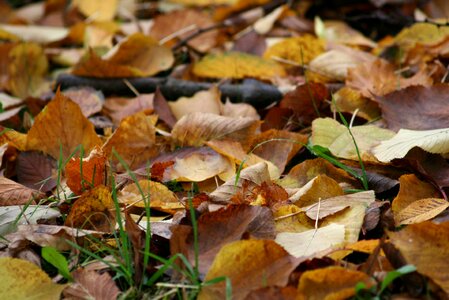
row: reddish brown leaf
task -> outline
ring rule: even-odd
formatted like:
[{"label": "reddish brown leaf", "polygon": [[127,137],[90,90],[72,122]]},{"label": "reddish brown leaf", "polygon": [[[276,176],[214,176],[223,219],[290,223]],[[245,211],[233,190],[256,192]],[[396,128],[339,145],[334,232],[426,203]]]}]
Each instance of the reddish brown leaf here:
[{"label": "reddish brown leaf", "polygon": [[39,152],[31,151],[33,152],[21,152],[18,157],[16,170],[18,178],[18,182],[32,189],[41,190],[39,191],[46,192],[51,191],[56,185],[56,179],[54,176],[54,171],[56,168],[56,161],[52,158]]},{"label": "reddish brown leaf", "polygon": [[107,272],[101,274],[95,271],[85,270],[87,269],[80,268],[73,272],[72,275],[74,279],[74,283],[67,288],[63,292],[64,296],[71,299],[92,299],[101,300],[116,299],[120,293],[120,291],[112,278]]},{"label": "reddish brown leaf", "polygon": [[34,189],[31,189],[13,181],[4,177],[0,177],[0,206],[19,205],[32,204],[36,204],[38,198],[39,199],[43,196],[40,192]]}]

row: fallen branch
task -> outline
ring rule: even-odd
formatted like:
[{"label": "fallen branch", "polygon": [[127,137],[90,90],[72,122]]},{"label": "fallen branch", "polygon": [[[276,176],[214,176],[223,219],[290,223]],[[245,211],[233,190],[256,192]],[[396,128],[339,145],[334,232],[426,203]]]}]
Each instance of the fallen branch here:
[{"label": "fallen branch", "polygon": [[[252,79],[245,79],[242,84],[224,84],[219,86],[224,101],[227,97],[233,102],[241,102],[250,104],[257,108],[263,108],[273,103],[281,100],[282,94],[275,86]],[[162,93],[167,100],[175,100],[182,96],[191,96],[199,91],[208,89],[214,84],[188,81],[171,78],[145,77],[141,78],[125,78],[139,93],[151,93],[155,92],[158,86]],[[62,74],[57,78],[56,87],[60,86],[63,89],[80,86],[89,86],[95,89],[100,90],[106,95],[135,96],[134,92],[128,87],[123,78],[97,78],[83,77],[67,74]]]}]

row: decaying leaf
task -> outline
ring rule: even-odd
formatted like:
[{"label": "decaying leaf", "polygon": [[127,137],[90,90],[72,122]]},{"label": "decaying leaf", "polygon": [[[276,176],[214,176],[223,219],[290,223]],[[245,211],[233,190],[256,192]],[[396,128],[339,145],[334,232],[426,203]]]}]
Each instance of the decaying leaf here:
[{"label": "decaying leaf", "polygon": [[101,111],[103,105],[104,97],[100,90],[98,91],[89,87],[76,87],[78,88],[73,88],[63,91],[64,95],[69,98],[80,106],[82,112],[85,117],[88,117],[92,115]]},{"label": "decaying leaf", "polygon": [[227,52],[229,53],[217,54],[210,54],[204,57],[194,65],[193,72],[196,76],[207,78],[223,78],[242,79],[250,77],[260,79],[269,79],[278,76],[285,76],[285,71],[281,65],[273,61],[244,53],[238,52]]},{"label": "decaying leaf", "polygon": [[111,97],[106,100],[104,106],[105,111],[110,117],[114,123],[114,124],[119,125],[122,120],[126,117],[128,117],[141,111],[148,112],[149,113],[153,111],[154,94],[141,94],[136,97],[131,99],[127,98],[119,98]]},{"label": "decaying leaf", "polygon": [[369,39],[364,36],[358,31],[352,28],[345,23],[341,21],[325,21],[323,30],[316,33],[319,37],[324,39],[329,42],[334,42],[340,44],[355,46],[361,46],[373,48],[376,46],[376,43]]},{"label": "decaying leaf", "polygon": [[62,158],[67,159],[78,147],[82,146],[86,154],[95,146],[102,142],[95,132],[94,127],[83,115],[78,105],[58,91],[53,99],[41,112],[35,119],[34,123],[27,135],[27,144],[26,148],[29,150],[39,150],[49,155],[58,160],[62,154]]},{"label": "decaying leaf", "polygon": [[169,106],[173,114],[179,121],[182,117],[191,113],[199,112],[215,114],[220,115],[222,111],[221,94],[217,86],[213,86],[212,88],[206,91],[200,91],[196,93],[191,97],[181,97],[176,100],[178,101],[168,102]]},{"label": "decaying leaf", "polygon": [[117,11],[119,1],[115,0],[98,1],[80,0],[74,0],[73,5],[77,7],[80,12],[87,17],[88,17],[100,22],[103,21],[111,21],[114,17]]},{"label": "decaying leaf", "polygon": [[[377,103],[365,97],[358,91],[347,87],[343,87],[343,88],[333,95],[335,102],[334,104],[339,111],[348,113],[352,114],[357,112],[357,116],[359,116],[369,121],[372,121],[380,117],[381,112],[379,107]],[[382,116],[385,118],[385,115]]]},{"label": "decaying leaf", "polygon": [[65,289],[63,293],[65,297],[70,298],[72,297],[84,299],[88,298],[99,299],[116,299],[120,292],[114,281],[110,275],[106,272],[102,274],[92,270],[88,270],[80,268],[73,272],[72,273],[75,282]]},{"label": "decaying leaf", "polygon": [[43,196],[38,190],[29,188],[4,177],[0,177],[0,206],[16,205],[35,204],[39,198]]},{"label": "decaying leaf", "polygon": [[55,171],[56,169],[56,161],[51,157],[35,151],[28,152],[21,152],[18,157],[16,170],[17,170],[18,183],[22,184],[29,188],[45,192],[51,191],[56,185]]},{"label": "decaying leaf", "polygon": [[20,259],[5,257],[0,257],[0,268],[2,271],[0,274],[0,298],[5,299],[20,299],[55,300],[60,299],[62,291],[66,286],[65,285],[53,283],[50,277],[36,265],[28,261]]},{"label": "decaying leaf", "polygon": [[90,229],[109,232],[114,228],[115,220],[114,205],[111,193],[107,187],[103,185],[99,185],[91,190],[84,193],[82,195],[73,205],[65,221],[65,225],[77,228]]},{"label": "decaying leaf", "polygon": [[448,266],[447,256],[449,253],[449,245],[448,241],[445,237],[449,234],[449,222],[445,222],[440,224],[436,224],[428,221],[416,224],[412,224],[397,232],[389,232],[390,241],[398,248],[408,263],[416,266],[418,272],[429,277],[443,289],[445,293],[449,293],[449,281],[446,270]]}]

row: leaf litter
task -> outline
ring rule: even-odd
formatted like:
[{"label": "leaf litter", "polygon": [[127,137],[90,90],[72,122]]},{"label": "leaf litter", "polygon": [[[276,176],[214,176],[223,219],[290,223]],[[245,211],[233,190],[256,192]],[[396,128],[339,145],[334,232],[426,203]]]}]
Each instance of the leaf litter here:
[{"label": "leaf litter", "polygon": [[[402,3],[367,0],[364,6],[333,4],[332,8],[313,1],[228,1],[192,0],[158,1],[77,0],[68,5],[63,1],[9,1],[1,5],[0,80],[0,298],[67,299],[328,299],[417,298],[446,299],[449,293],[447,254],[449,163],[449,130],[447,120],[447,59],[449,52],[449,25],[438,10],[449,11],[449,5],[440,1]],[[345,14],[357,17],[358,22],[336,17]],[[386,15],[392,5],[396,15]]]}]

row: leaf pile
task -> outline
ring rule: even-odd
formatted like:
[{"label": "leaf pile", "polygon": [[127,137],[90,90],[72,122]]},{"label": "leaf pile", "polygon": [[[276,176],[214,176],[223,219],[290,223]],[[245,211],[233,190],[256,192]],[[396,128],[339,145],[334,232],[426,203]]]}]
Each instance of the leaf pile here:
[{"label": "leaf pile", "polygon": [[[296,299],[447,298],[449,294],[447,267],[448,242],[449,128],[447,58],[449,54],[449,25],[440,20],[439,4],[449,11],[444,1],[408,2],[364,1],[365,6],[350,5],[327,8],[314,1],[187,1],[53,0],[24,5],[24,0],[0,4],[0,173],[0,298],[71,299],[179,299]],[[363,21],[369,13],[380,19],[393,5],[403,18],[418,18],[409,26],[373,27]],[[257,93],[255,82],[271,87],[282,99],[273,98],[270,106],[238,102]],[[143,93],[131,83],[151,79],[172,82],[151,93]],[[84,84],[66,89],[55,85],[59,74],[69,74]],[[359,25],[335,19],[341,12],[359,12]],[[126,92],[112,93],[118,80],[126,86]],[[417,17],[425,13],[425,23]],[[94,89],[101,82],[103,90]]]}]

